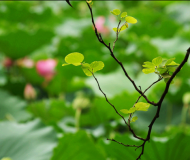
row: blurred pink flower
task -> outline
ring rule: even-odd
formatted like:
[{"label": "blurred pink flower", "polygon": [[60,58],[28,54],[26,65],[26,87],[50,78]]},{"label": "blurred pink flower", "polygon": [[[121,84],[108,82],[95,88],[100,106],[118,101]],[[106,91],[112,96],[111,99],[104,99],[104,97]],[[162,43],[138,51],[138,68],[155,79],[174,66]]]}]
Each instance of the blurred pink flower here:
[{"label": "blurred pink flower", "polygon": [[34,61],[33,60],[26,57],[21,59],[20,59],[16,61],[16,64],[19,66],[27,68],[32,68],[34,65]]},{"label": "blurred pink flower", "polygon": [[55,73],[55,70],[54,70],[57,64],[57,61],[54,59],[48,59],[46,60],[41,60],[36,63],[36,67],[38,74],[45,78],[46,80],[50,81],[53,77]]},{"label": "blurred pink flower", "polygon": [[13,64],[12,58],[11,60],[9,57],[6,57],[3,61],[3,66],[7,68],[11,67]]},{"label": "blurred pink flower", "polygon": [[95,24],[98,31],[100,33],[106,34],[110,32],[109,31],[108,27],[104,26],[105,21],[105,17],[101,16],[99,16],[96,21]]},{"label": "blurred pink flower", "polygon": [[25,99],[30,100],[32,100],[36,98],[36,92],[32,85],[28,83],[28,85],[27,83],[24,89],[24,95]]}]

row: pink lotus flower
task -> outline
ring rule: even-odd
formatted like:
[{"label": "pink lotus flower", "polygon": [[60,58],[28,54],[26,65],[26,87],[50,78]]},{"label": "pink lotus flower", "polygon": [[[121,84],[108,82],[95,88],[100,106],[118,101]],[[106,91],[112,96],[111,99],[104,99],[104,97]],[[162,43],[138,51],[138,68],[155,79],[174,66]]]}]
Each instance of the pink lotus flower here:
[{"label": "pink lotus flower", "polygon": [[28,100],[32,100],[36,98],[36,92],[32,85],[28,83],[28,85],[27,83],[24,89],[24,97]]},{"label": "pink lotus flower", "polygon": [[55,70],[54,70],[57,64],[57,61],[53,59],[49,59],[45,60],[41,60],[36,63],[36,67],[37,71],[38,74],[43,77],[48,81],[50,81],[53,77],[55,74]]},{"label": "pink lotus flower", "polygon": [[98,17],[95,23],[97,29],[99,33],[101,33],[105,34],[109,33],[109,31],[108,27],[104,26],[105,21],[105,17],[101,16],[99,17]]}]

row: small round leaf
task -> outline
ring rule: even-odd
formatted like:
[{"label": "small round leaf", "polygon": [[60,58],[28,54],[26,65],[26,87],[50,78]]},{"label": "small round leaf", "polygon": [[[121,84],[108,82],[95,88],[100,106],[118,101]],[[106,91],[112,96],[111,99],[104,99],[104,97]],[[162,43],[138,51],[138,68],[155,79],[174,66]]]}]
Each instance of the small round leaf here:
[{"label": "small round leaf", "polygon": [[137,21],[134,17],[128,16],[125,18],[126,22],[134,24],[138,22]]},{"label": "small round leaf", "polygon": [[134,116],[131,121],[131,122],[135,122],[138,118],[137,116]]},{"label": "small round leaf", "polygon": [[84,59],[84,58],[83,54],[76,52],[68,54],[65,58],[65,62],[69,63],[67,64],[72,64],[76,66],[81,65],[81,63]]},{"label": "small round leaf", "polygon": [[99,70],[103,69],[104,65],[105,64],[101,61],[95,61],[91,63],[90,66],[92,69],[93,73],[94,73]]},{"label": "small round leaf", "polygon": [[118,15],[122,12],[118,9],[114,9],[114,10],[110,12],[115,15]]},{"label": "small round leaf", "polygon": [[127,12],[122,12],[121,16],[119,17],[123,18],[127,16]]}]

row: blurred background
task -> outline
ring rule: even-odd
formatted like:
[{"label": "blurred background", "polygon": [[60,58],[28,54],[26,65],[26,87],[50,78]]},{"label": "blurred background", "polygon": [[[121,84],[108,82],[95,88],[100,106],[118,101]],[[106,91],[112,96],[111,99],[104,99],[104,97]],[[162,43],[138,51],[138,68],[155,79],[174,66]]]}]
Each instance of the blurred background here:
[{"label": "blurred background", "polygon": [[[77,1],[70,1],[75,9],[71,8],[65,1],[30,1],[26,2],[0,1],[0,149],[0,160],[7,160],[121,160],[125,159],[135,160],[142,149],[127,148],[114,142],[107,141],[106,138],[113,138],[118,141],[131,145],[143,143],[134,139],[122,120],[105,100],[98,88],[94,79],[85,75],[80,67],[70,66],[61,66],[64,62],[64,57],[68,54],[74,52],[82,53],[85,57],[84,61],[88,63],[95,61],[103,61],[105,65],[104,69],[95,74],[103,90],[120,113],[127,118],[128,117],[119,111],[123,109],[128,109],[132,107],[139,95],[134,89],[131,83],[124,75],[122,70],[110,55],[109,51],[98,41],[93,30],[89,10],[85,2]],[[145,75],[142,71],[142,65],[144,61],[149,61],[158,56],[165,58],[176,58],[176,63],[181,63],[190,44],[190,7],[189,2],[155,1],[94,1],[93,8],[94,17],[98,30],[102,35],[106,43],[113,42],[115,38],[115,32],[111,29],[117,26],[118,19],[109,12],[115,9],[119,9],[138,20],[138,24],[130,24],[128,29],[121,32],[115,48],[115,55],[124,65],[130,76],[135,80],[136,84],[144,90],[159,77],[154,74]],[[142,160],[190,160],[189,150],[190,134],[190,59],[176,77],[163,103],[160,115],[153,127],[150,143],[147,142]],[[139,118],[136,122],[131,124],[137,135],[145,137],[147,133],[149,124],[157,109],[151,106],[148,112],[140,112],[136,114]],[[151,101],[158,101],[164,90],[166,84],[162,80],[148,91],[147,95]]]}]

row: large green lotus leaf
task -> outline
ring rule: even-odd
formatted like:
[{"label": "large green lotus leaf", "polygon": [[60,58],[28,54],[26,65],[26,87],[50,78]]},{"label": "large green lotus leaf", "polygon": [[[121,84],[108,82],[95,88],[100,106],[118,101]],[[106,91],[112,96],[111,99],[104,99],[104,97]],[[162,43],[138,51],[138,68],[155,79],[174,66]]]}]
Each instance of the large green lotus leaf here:
[{"label": "large green lotus leaf", "polygon": [[[170,137],[156,137],[152,136],[150,142],[146,142],[144,153],[141,157],[142,160],[153,160],[151,159],[158,160],[177,160],[181,159],[185,160],[189,160],[190,156],[189,154],[190,146],[187,142],[190,141],[190,136],[189,136],[182,134],[178,134],[172,138]],[[140,148],[135,151],[135,147],[126,147],[122,145],[115,142],[109,142],[105,143],[105,141],[101,140],[100,139],[99,144],[99,145],[104,148],[107,154],[107,157],[114,159],[120,160],[127,159],[134,160],[139,156],[141,149],[142,148]],[[126,134],[124,135],[115,135],[114,139],[125,144],[134,145],[138,145],[143,143],[139,141],[136,141],[130,136]]]},{"label": "large green lotus leaf", "polygon": [[74,134],[67,134],[62,137],[64,138],[61,138],[57,147],[55,148],[53,156],[51,159],[52,160],[92,160],[105,160],[106,158],[104,154],[101,150],[101,149],[97,147],[93,141],[93,139],[84,131],[80,131]]},{"label": "large green lotus leaf", "polygon": [[13,122],[1,122],[0,125],[0,131],[1,129],[0,136],[0,149],[1,147],[0,154],[0,159],[4,157],[9,157],[13,160],[47,160],[51,158],[53,148],[55,147],[57,141],[56,134],[50,127],[43,127],[45,126],[41,124],[39,120],[35,120],[24,124],[20,124]]},{"label": "large green lotus leaf", "polygon": [[26,104],[27,106],[26,101],[22,100],[19,98],[15,96],[13,96],[6,91],[2,90],[0,90],[0,118],[1,120],[6,119],[19,121],[23,121],[28,119],[32,116],[25,110]]},{"label": "large green lotus leaf", "polygon": [[28,109],[35,117],[38,117],[42,119],[42,121],[46,123],[47,124],[53,124],[57,122],[63,118],[65,116],[70,115],[74,116],[74,111],[71,107],[67,107],[64,101],[62,100],[52,99],[49,99],[45,100],[39,101],[29,104]]},{"label": "large green lotus leaf", "polygon": [[49,31],[40,29],[40,30],[37,31],[33,33],[32,34],[25,31],[19,30],[18,30],[15,32],[11,32],[11,31],[6,34],[0,36],[0,51],[4,53],[7,56],[13,59],[21,58],[30,54],[34,51],[46,44],[50,41],[54,34],[54,33]]}]

